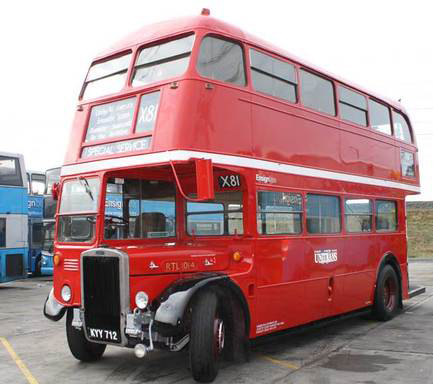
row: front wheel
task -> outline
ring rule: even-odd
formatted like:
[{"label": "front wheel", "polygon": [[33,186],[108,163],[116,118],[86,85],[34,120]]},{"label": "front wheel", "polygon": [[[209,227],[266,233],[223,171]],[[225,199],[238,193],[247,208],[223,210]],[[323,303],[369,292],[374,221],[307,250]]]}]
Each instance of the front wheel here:
[{"label": "front wheel", "polygon": [[393,318],[398,312],[400,300],[400,285],[399,280],[395,271],[391,265],[387,264],[381,270],[378,276],[373,309],[373,314],[376,319],[382,321],[387,321]]},{"label": "front wheel", "polygon": [[84,333],[84,329],[78,330],[72,326],[73,314],[73,309],[69,307],[67,311],[66,326],[66,331],[68,344],[71,352],[74,357],[79,360],[85,362],[92,362],[100,359],[102,356],[106,348],[106,344],[101,344],[89,342],[85,337]]},{"label": "front wheel", "polygon": [[192,307],[192,311],[189,352],[193,378],[197,381],[202,382],[210,382],[214,380],[218,372],[218,361],[224,350],[225,326],[224,320],[217,295],[213,290],[205,290],[199,294]]}]

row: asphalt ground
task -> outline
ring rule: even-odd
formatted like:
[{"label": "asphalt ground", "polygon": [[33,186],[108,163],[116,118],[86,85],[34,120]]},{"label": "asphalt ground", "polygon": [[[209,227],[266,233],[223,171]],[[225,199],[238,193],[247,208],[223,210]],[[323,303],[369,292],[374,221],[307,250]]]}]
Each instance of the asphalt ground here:
[{"label": "asphalt ground", "polygon": [[[427,292],[406,302],[404,311],[391,321],[383,323],[361,318],[354,318],[294,335],[262,340],[252,348],[250,362],[242,364],[223,364],[215,383],[291,383],[322,384],[357,383],[361,384],[390,383],[433,384],[433,262],[419,261],[410,263],[410,282],[426,286]],[[55,324],[42,316],[42,306],[52,284],[48,278],[37,278],[24,280],[0,285],[0,384],[87,383],[193,383],[188,366],[188,354],[184,352],[173,353],[158,351],[138,360],[132,350],[109,346],[101,361],[94,363],[81,363],[74,359],[68,349],[65,333],[65,318]]]}]

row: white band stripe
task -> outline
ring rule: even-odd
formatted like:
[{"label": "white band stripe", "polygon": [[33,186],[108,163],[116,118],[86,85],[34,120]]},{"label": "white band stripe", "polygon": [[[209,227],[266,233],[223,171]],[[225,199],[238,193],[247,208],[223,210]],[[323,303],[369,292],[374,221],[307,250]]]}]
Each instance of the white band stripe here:
[{"label": "white band stripe", "polygon": [[102,160],[63,166],[61,170],[61,176],[67,176],[109,169],[114,169],[135,166],[164,163],[170,161],[187,161],[193,158],[202,158],[211,159],[213,163],[217,164],[251,168],[261,170],[304,176],[322,178],[333,180],[371,185],[405,190],[420,193],[420,187],[413,185],[386,180],[324,170],[280,163],[270,161],[238,156],[226,155],[195,151],[177,150],[169,151]]}]

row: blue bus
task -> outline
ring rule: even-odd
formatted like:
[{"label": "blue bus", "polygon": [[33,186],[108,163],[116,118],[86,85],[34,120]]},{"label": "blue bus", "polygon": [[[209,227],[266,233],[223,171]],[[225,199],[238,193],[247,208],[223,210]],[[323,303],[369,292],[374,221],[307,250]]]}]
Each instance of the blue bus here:
[{"label": "blue bus", "polygon": [[27,277],[28,261],[28,198],[26,174],[23,155],[13,154],[4,152],[0,152],[0,283]]},{"label": "blue bus", "polygon": [[43,233],[41,257],[41,275],[53,275],[53,253],[55,230],[55,215],[57,204],[57,200],[54,199],[52,195],[52,188],[55,183],[59,183],[60,179],[60,175],[61,167],[49,169],[45,172],[45,186],[44,195],[43,218]]},{"label": "blue bus", "polygon": [[28,255],[28,263],[29,273],[34,276],[38,276],[41,274],[42,260],[42,247],[44,235],[43,225],[44,197],[41,195],[34,195],[30,194],[28,197],[28,245],[29,250]]}]

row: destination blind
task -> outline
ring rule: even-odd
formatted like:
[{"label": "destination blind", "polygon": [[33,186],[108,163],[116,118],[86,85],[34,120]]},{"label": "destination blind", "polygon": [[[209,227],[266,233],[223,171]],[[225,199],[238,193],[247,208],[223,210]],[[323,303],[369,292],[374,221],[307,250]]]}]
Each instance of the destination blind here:
[{"label": "destination blind", "polygon": [[133,121],[134,112],[136,101],[136,97],[126,99],[106,104],[98,105],[93,107],[91,113],[88,126],[85,142],[100,140],[104,140],[116,137],[125,136],[130,132]]}]

